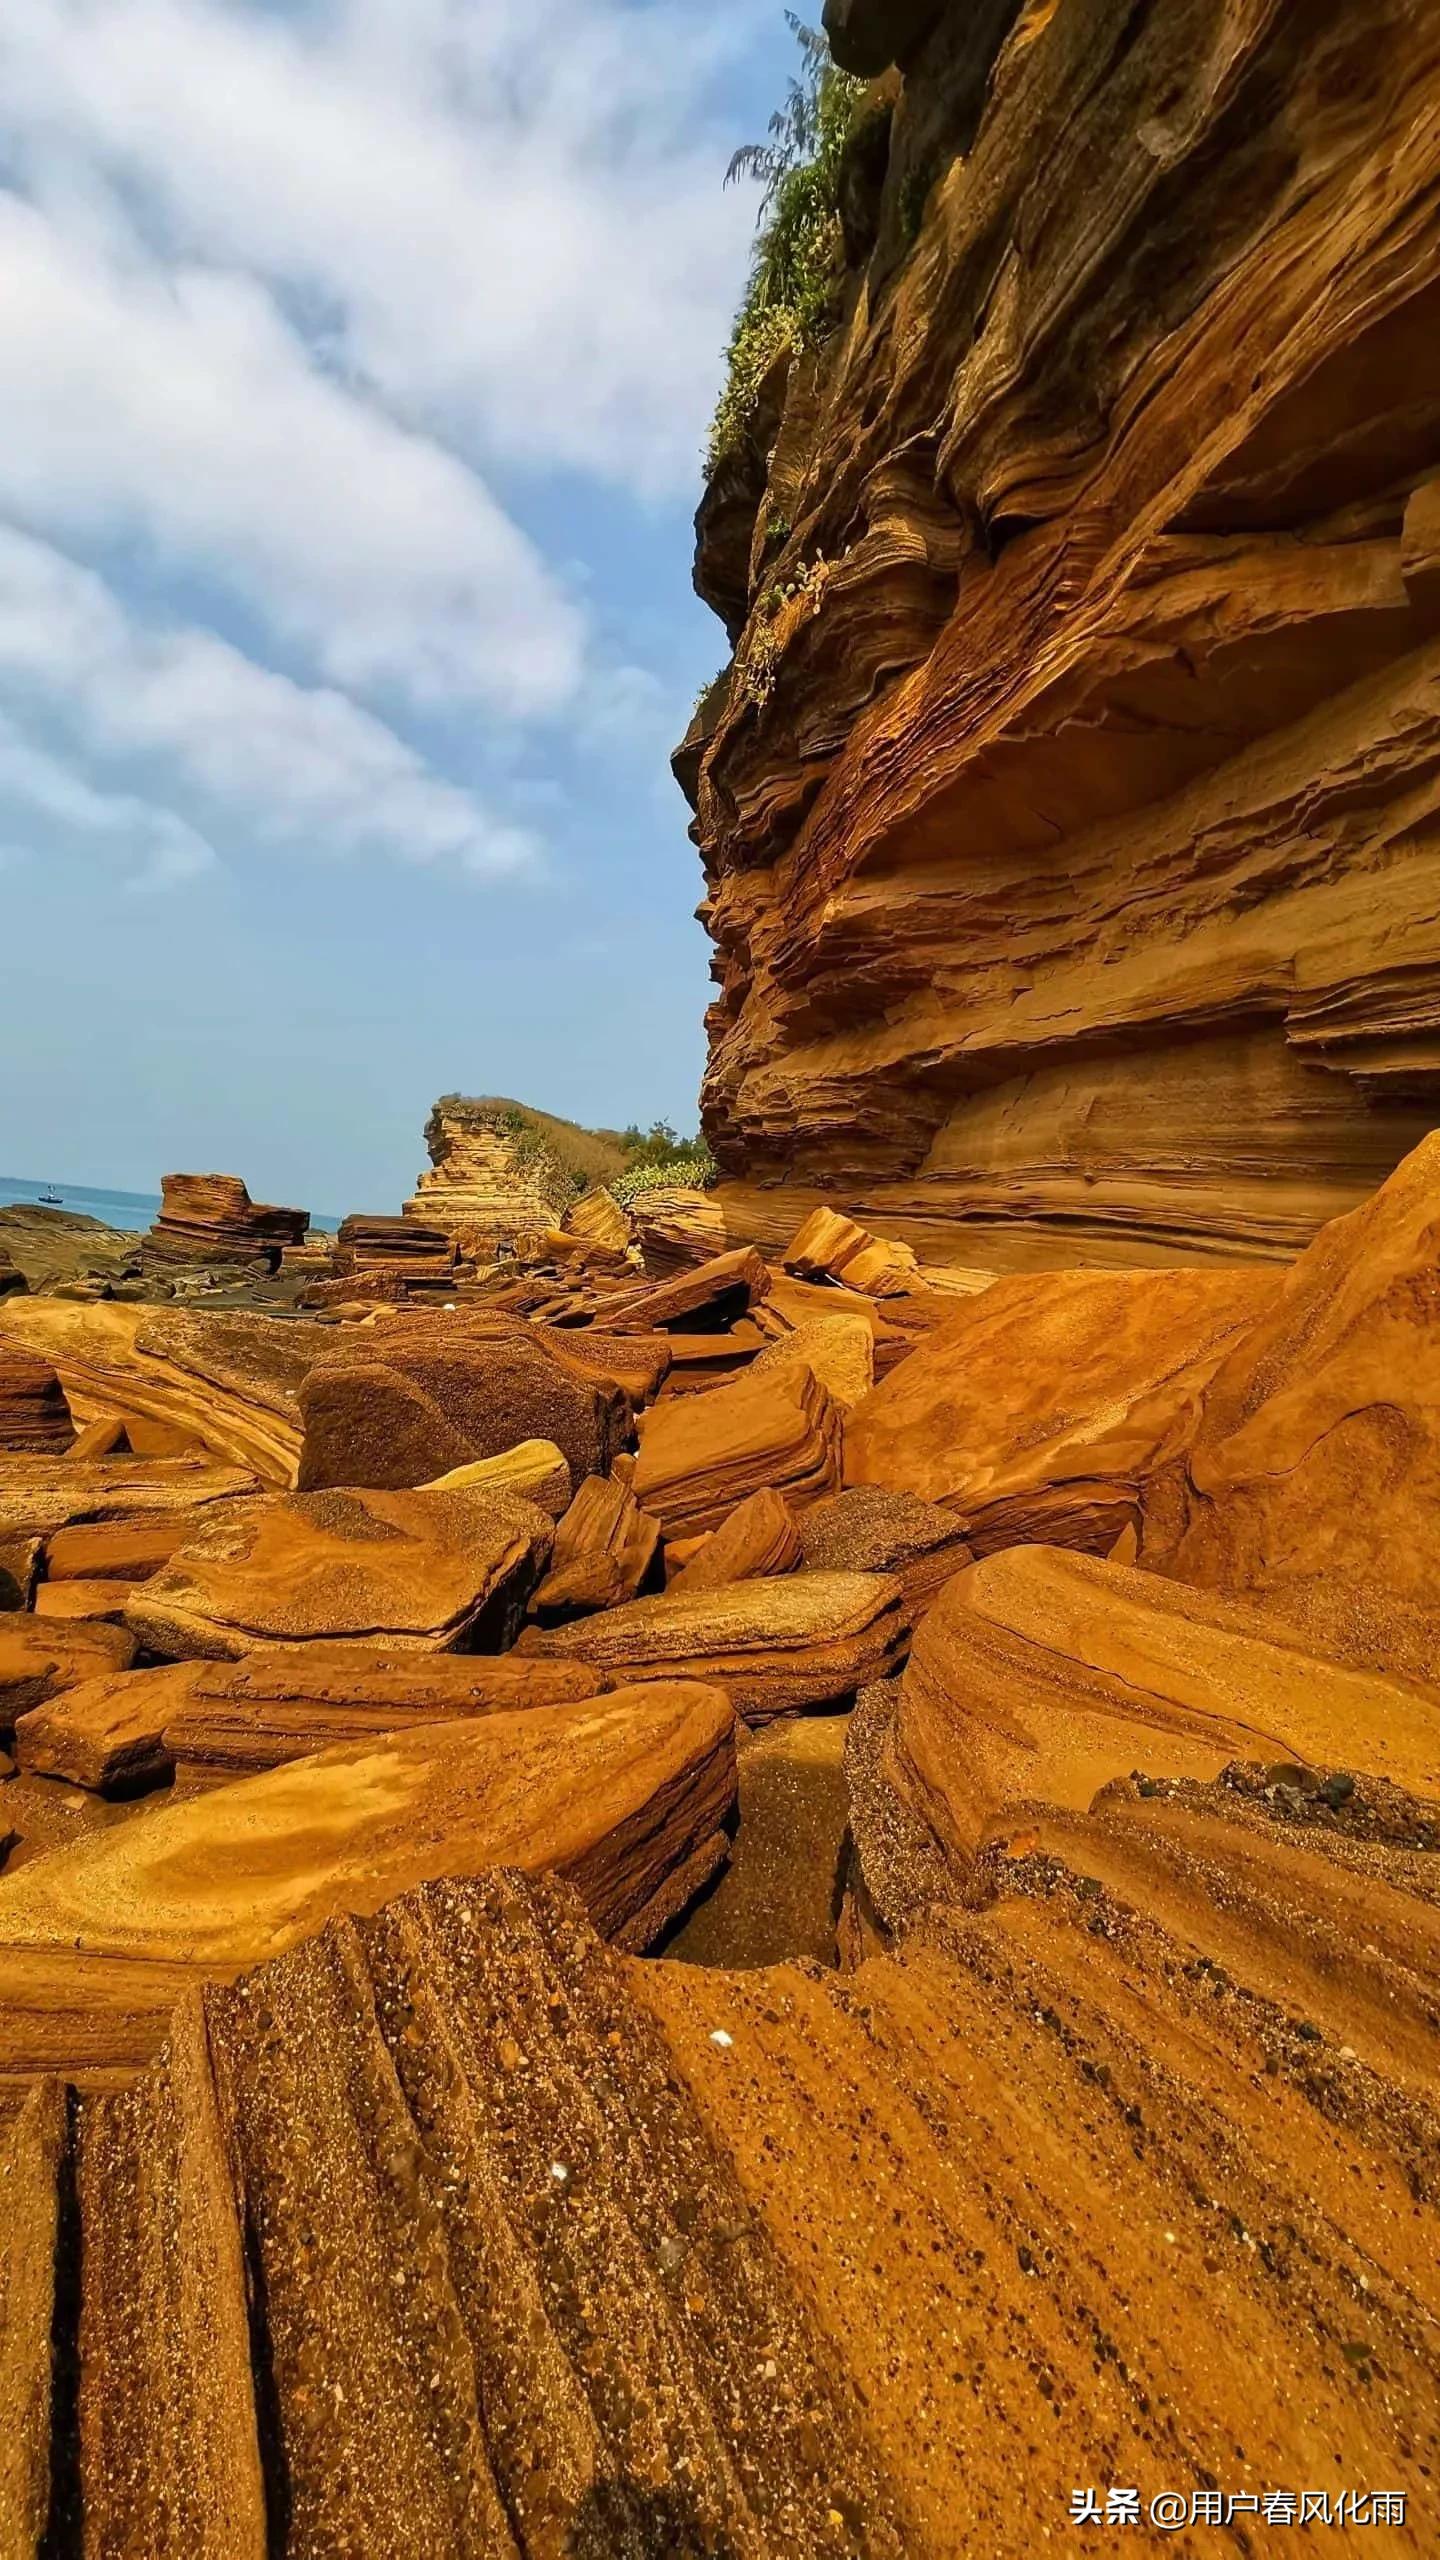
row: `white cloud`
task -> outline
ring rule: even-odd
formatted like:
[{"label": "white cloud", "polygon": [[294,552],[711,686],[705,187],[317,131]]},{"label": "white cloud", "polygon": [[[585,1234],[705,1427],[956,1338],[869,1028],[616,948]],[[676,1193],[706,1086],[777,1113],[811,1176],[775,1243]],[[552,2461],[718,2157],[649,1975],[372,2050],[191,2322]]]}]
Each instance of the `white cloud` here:
[{"label": "white cloud", "polygon": [[548,710],[571,692],[582,664],[580,618],[478,478],[453,457],[324,377],[253,281],[184,267],[166,274],[97,257],[33,208],[0,194],[0,506],[60,537],[142,536],[171,570],[198,565],[261,615],[279,638],[340,684],[429,700],[479,697],[508,715]]},{"label": "white cloud", "polygon": [[20,856],[24,818],[37,817],[62,839],[77,837],[119,863],[130,887],[156,890],[192,879],[215,866],[215,853],[206,840],[175,813],[133,794],[98,792],[73,773],[64,762],[22,735],[12,720],[0,713],[0,806],[8,815],[11,860]]},{"label": "white cloud", "polygon": [[324,310],[339,360],[396,407],[523,467],[563,464],[645,489],[689,487],[754,207],[718,187],[724,149],[704,114],[713,77],[775,12],[762,0],[719,13],[692,0],[645,6],[603,0],[314,0],[287,16],[225,0],[7,0],[0,16],[0,123],[27,149],[31,172],[54,179],[78,158],[126,186],[186,257],[244,268]]},{"label": "white cloud", "polygon": [[[0,682],[9,698],[94,764],[158,767],[171,791],[202,814],[210,832],[290,849],[338,853],[382,852],[415,862],[450,860],[472,873],[498,875],[531,865],[540,850],[531,830],[486,815],[472,795],[429,771],[409,746],[366,711],[332,690],[309,690],[253,662],[207,631],[145,622],[126,611],[98,577],[36,540],[0,527]],[[52,754],[26,750],[14,722],[9,727],[10,779],[31,803],[67,825],[123,834],[143,805],[154,842],[170,846],[170,878],[185,877],[179,851],[203,842],[186,817],[158,827],[164,813],[125,795],[123,822],[105,817],[114,803],[62,769]]]},{"label": "white cloud", "polygon": [[[689,494],[754,207],[718,185],[729,136],[713,127],[719,78],[777,13],[769,0],[385,0],[0,0],[0,831],[21,844],[13,810],[120,858],[147,881],[180,880],[253,844],[446,862],[483,877],[534,866],[541,846],[526,817],[575,800],[564,756],[665,760],[666,688],[601,633],[624,617],[591,610],[574,503]],[[412,713],[432,714],[456,769],[497,774],[495,810],[431,764],[402,733]],[[118,591],[171,598],[169,614],[136,611]],[[251,654],[198,623],[212,614]]]}]

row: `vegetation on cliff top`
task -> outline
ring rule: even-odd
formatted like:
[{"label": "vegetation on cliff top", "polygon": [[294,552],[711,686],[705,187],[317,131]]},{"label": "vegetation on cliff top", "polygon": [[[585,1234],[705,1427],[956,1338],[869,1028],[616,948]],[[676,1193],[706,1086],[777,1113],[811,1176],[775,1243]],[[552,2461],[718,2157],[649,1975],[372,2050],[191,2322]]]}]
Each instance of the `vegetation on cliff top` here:
[{"label": "vegetation on cliff top", "polygon": [[867,84],[835,67],[825,39],[789,11],[785,14],[801,48],[801,73],[790,81],[786,102],[770,120],[770,141],[745,146],[732,157],[726,183],[749,176],[762,184],[758,234],[748,284],[730,342],[726,380],[712,425],[709,465],[742,437],[754,413],[762,383],[778,355],[820,342],[834,322],[844,270],[844,242],[839,210],[842,162]]},{"label": "vegetation on cliff top", "polygon": [[557,1210],[592,1187],[604,1186],[625,1206],[640,1192],[667,1184],[705,1185],[714,1178],[715,1166],[701,1137],[681,1138],[667,1122],[656,1120],[647,1133],[633,1123],[624,1131],[588,1129],[504,1097],[468,1097],[449,1093],[435,1104],[425,1133],[433,1162],[442,1162],[446,1150],[445,1123],[462,1128],[486,1125],[508,1139],[517,1162],[544,1174],[549,1167],[556,1177],[548,1192]]}]

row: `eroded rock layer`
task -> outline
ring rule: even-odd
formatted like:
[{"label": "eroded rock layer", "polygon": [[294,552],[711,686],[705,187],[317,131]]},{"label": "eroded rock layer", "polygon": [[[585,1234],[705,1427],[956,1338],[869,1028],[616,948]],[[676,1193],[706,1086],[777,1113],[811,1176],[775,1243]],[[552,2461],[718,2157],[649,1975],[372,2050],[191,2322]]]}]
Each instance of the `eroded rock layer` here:
[{"label": "eroded rock layer", "polygon": [[782,411],[756,420],[757,454],[723,457],[701,518],[697,581],[740,637],[727,681],[711,688],[676,765],[696,798],[717,978],[704,1109],[731,1242],[777,1239],[772,1185],[793,1186],[783,1223],[825,1195],[931,1258],[1013,1267],[1287,1255],[1381,1181],[1432,1120],[1440,1087],[1440,384],[1432,357],[1440,306],[1440,20],[1428,0],[1266,0],[1242,10],[1219,1],[1032,0],[1021,8],[832,9],[857,64],[900,44],[883,187],[852,249],[844,320],[821,357],[795,361]]},{"label": "eroded rock layer", "polygon": [[[1156,1924],[1034,1875],[977,1914],[949,1913],[849,1978],[808,1964],[734,1973],[627,1960],[601,1945],[566,1889],[504,1875],[423,1888],[372,1917],[348,1919],[232,1988],[191,1995],[162,2058],[126,2090],[71,2101],[41,2083],[0,2145],[7,2430],[0,2524],[17,2556],[85,2542],[165,2560],[237,2560],[383,2550],[387,2560],[552,2560],[565,2553],[653,2560],[901,2560],[1061,2547],[1078,2483],[1131,2484],[1144,2516],[1157,2492],[1236,2501],[1236,2549],[1268,2499],[1383,2480],[1404,2521],[1355,2509],[1326,2547],[1424,2551],[1435,2444],[1433,2113],[1350,2050],[1344,1990],[1331,1983],[1298,2036],[1273,2001],[1190,1956]],[[1177,2549],[1216,2546],[1204,2522]]]}]

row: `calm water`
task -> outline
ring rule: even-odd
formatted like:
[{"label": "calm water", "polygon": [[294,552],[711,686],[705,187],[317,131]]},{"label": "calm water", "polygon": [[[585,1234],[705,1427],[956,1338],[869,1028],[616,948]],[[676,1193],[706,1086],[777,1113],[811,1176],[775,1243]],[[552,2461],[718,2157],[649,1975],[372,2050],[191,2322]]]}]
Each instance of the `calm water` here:
[{"label": "calm water", "polygon": [[[160,1196],[97,1189],[69,1183],[60,1178],[30,1180],[0,1175],[0,1206],[39,1203],[41,1193],[51,1187],[60,1194],[65,1210],[97,1219],[105,1225],[124,1231],[140,1231],[149,1227],[161,1206]],[[315,1230],[333,1232],[339,1222],[331,1216],[313,1215],[311,1223]]]}]

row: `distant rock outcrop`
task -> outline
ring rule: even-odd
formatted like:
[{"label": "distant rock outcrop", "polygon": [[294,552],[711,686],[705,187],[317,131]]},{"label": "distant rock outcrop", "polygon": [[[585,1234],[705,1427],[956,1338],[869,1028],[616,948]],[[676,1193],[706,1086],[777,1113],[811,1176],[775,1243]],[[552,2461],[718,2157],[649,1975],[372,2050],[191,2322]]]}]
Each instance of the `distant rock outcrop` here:
[{"label": "distant rock outcrop", "polygon": [[825,19],[842,64],[886,77],[856,138],[883,169],[871,217],[856,233],[834,333],[766,381],[745,452],[721,451],[701,518],[697,581],[736,639],[732,669],[704,697],[676,765],[695,802],[717,978],[702,1117],[715,1154],[730,1241],[767,1240],[753,1218],[759,1184],[806,1186],[938,1259],[1014,1268],[1288,1256],[1382,1180],[1431,1123],[1440,1086],[1440,939],[1434,775],[1440,744],[1440,437],[1434,201],[1440,22],[1427,0],[1331,0],[1245,12],[1045,0],[831,0]]},{"label": "distant rock outcrop", "polygon": [[468,1098],[450,1094],[438,1100],[424,1132],[431,1162],[405,1206],[405,1216],[469,1241],[504,1240],[555,1226],[578,1194],[616,1179],[624,1166],[624,1155],[618,1136],[584,1129],[503,1098]]},{"label": "distant rock outcrop", "polygon": [[162,1208],[142,1244],[145,1265],[253,1265],[270,1274],[278,1270],[284,1249],[302,1245],[310,1223],[306,1211],[252,1202],[244,1181],[225,1174],[166,1174],[162,1179]]}]

